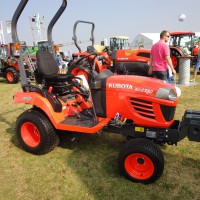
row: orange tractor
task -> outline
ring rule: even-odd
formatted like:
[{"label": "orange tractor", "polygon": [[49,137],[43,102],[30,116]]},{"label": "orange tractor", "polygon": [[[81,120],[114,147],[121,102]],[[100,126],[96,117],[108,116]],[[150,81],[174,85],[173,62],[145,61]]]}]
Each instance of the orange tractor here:
[{"label": "orange tractor", "polygon": [[[21,53],[18,60],[20,71],[22,90],[15,93],[13,101],[17,104],[27,104],[32,105],[32,108],[24,112],[17,118],[15,130],[17,139],[22,147],[27,151],[34,154],[44,154],[49,152],[55,148],[59,142],[58,132],[69,134],[80,132],[86,134],[94,134],[101,130],[112,133],[124,135],[128,140],[121,150],[118,157],[118,166],[121,173],[128,179],[132,181],[147,184],[152,183],[158,179],[162,175],[164,168],[164,157],[162,152],[157,144],[161,144],[165,143],[171,145],[176,144],[181,140],[187,136],[192,141],[200,141],[200,112],[189,110],[185,112],[182,121],[174,120],[175,112],[178,101],[176,90],[174,86],[154,78],[130,75],[130,76],[123,75],[113,76],[113,73],[107,69],[97,74],[93,74],[89,85],[89,89],[83,85],[83,79],[70,74],[58,74],[58,69],[54,53],[50,51],[38,51],[36,55],[37,63],[36,73],[38,85],[28,82],[23,64],[23,59]],[[74,63],[75,67],[83,70],[84,72],[89,73],[88,68],[91,60],[99,60],[97,52],[92,52],[79,58]],[[12,20],[12,34],[13,42],[17,44],[19,41],[16,27],[19,17],[29,0],[22,0],[16,10]],[[67,0],[63,0],[60,8],[50,23],[48,29],[48,44],[52,47],[52,29],[54,25],[67,6]]]},{"label": "orange tractor", "polygon": [[149,68],[148,63],[150,59],[150,50],[146,49],[123,49],[119,50],[114,50],[111,55],[110,58],[112,60],[112,64],[111,71],[115,72],[118,74],[137,75],[144,76],[148,76],[148,70]]},{"label": "orange tractor", "polygon": [[[105,48],[101,51],[96,51],[95,47],[99,45],[94,45],[94,32],[95,24],[92,22],[83,21],[79,20],[74,24],[73,33],[73,39],[76,47],[78,48],[79,52],[73,54],[73,60],[87,55],[92,52],[96,52],[98,56],[98,60],[91,57],[91,56],[87,58],[90,60],[90,64],[87,66],[87,70],[91,73],[84,72],[83,69],[78,68],[74,65],[70,65],[68,68],[68,74],[80,75],[84,75],[87,80],[91,80],[91,74],[99,73],[106,69],[110,69],[113,73],[118,74],[135,75],[148,76],[148,70],[149,68],[148,63],[150,59],[150,50],[146,49],[128,49],[128,37],[123,36],[119,36],[110,38],[110,46],[100,46]],[[92,41],[92,45],[88,47],[86,51],[82,51],[78,43],[76,32],[76,28],[79,23],[86,23],[92,25],[91,36],[90,40]]]},{"label": "orange tractor", "polygon": [[[91,73],[85,73],[83,69],[77,68],[78,67],[72,64],[68,66],[68,74],[79,75],[84,75],[87,80],[91,80],[92,77],[90,76],[94,73],[98,74],[99,73],[106,69],[109,69],[111,64],[111,61],[108,54],[107,50],[101,52],[97,52],[97,51],[94,47],[94,34],[95,24],[92,22],[79,20],[75,22],[73,29],[73,38],[74,43],[78,50],[78,52],[74,53],[73,52],[72,58],[73,56],[73,61],[75,61],[79,58],[89,55],[90,53],[95,51],[98,56],[98,59],[93,59],[95,58],[91,56],[89,57],[88,58],[90,62],[90,65],[88,65],[88,71],[93,72]],[[80,45],[78,44],[77,31],[77,27],[79,23],[87,24],[91,25],[91,34],[90,41],[92,42],[91,46],[88,46],[86,51],[82,51]]]},{"label": "orange tractor", "polygon": [[[20,52],[15,52],[14,54],[14,48],[15,48],[13,43],[7,43],[9,44],[1,45],[0,48],[0,54],[1,58],[0,69],[0,76],[3,76],[1,77],[6,78],[7,82],[12,83],[18,83],[20,78],[18,61],[19,53]],[[25,43],[26,42],[20,42],[21,52],[23,56],[27,53],[28,53],[28,48]],[[30,67],[24,59],[23,61],[24,67],[26,71],[27,77],[29,77],[31,76]]]}]

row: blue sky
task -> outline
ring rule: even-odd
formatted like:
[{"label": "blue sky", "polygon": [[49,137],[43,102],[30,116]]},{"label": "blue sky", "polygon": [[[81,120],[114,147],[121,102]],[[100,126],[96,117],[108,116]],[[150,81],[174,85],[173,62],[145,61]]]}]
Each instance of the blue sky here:
[{"label": "blue sky", "polygon": [[[137,1],[133,0],[103,0],[99,1],[91,0],[68,0],[68,4],[67,8],[55,26],[53,33],[53,39],[55,43],[66,43],[72,41],[73,24],[78,20],[90,21],[95,23],[95,43],[100,44],[100,41],[105,38],[109,38],[113,36],[120,35],[129,36],[130,42],[135,38],[137,34],[147,32],[160,32],[164,29],[171,31],[189,31],[200,32],[199,16],[200,12],[200,0],[192,0],[188,1],[184,0],[168,0],[164,1],[152,0],[141,0]],[[61,4],[62,0],[29,0],[29,1],[22,15],[19,20],[18,29],[20,40],[26,41],[31,45],[31,31],[30,27],[29,16],[31,17],[35,14],[40,13],[40,16],[45,16],[45,24],[47,28],[49,22]],[[10,20],[20,0],[0,0],[1,9],[0,16],[0,20],[3,21],[4,31],[6,42],[11,41],[11,37],[6,34],[5,21]],[[86,25],[80,25],[78,36],[80,40],[88,40],[90,36],[90,26]],[[183,23],[178,21],[178,15],[182,13],[186,14],[186,19]],[[70,45],[69,49],[74,49]]]}]

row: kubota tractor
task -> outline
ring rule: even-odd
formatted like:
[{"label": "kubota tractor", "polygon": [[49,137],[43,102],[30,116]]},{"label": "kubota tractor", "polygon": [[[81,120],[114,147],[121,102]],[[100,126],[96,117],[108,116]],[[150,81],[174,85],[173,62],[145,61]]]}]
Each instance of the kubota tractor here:
[{"label": "kubota tractor", "polygon": [[112,68],[111,66],[112,72],[116,72],[118,74],[137,75],[144,76],[148,76],[148,73],[149,67],[148,63],[150,59],[150,50],[146,49],[123,49],[119,50],[114,50],[111,55],[110,58],[112,62]]},{"label": "kubota tractor", "polygon": [[[32,108],[22,113],[17,119],[15,130],[17,138],[24,149],[29,152],[35,154],[44,154],[54,149],[59,143],[57,132],[61,130],[68,134],[78,132],[89,134],[94,134],[101,130],[123,135],[129,139],[126,144],[122,148],[118,157],[118,164],[120,172],[127,178],[132,181],[146,184],[154,182],[162,175],[164,168],[164,156],[157,144],[161,144],[165,143],[170,145],[175,144],[187,136],[191,140],[196,141],[200,141],[200,111],[186,111],[181,122],[174,119],[175,112],[178,100],[175,87],[158,79],[140,76],[129,76],[123,75],[113,76],[112,72],[107,69],[94,76],[89,85],[90,89],[86,88],[82,83],[82,79],[73,75],[58,74],[58,69],[54,55],[48,51],[38,51],[36,56],[37,60],[36,78],[38,81],[39,85],[35,85],[27,81],[26,74],[24,69],[22,56],[19,57],[19,64],[20,70],[22,91],[18,91],[14,96],[14,102],[32,105]],[[19,42],[16,28],[19,17],[29,0],[21,0],[21,1],[12,19],[12,36],[14,44]],[[48,26],[48,40],[50,45],[52,42],[52,29],[54,25],[67,6],[67,0],[63,0],[60,8]],[[80,68],[85,68],[92,57],[98,59],[96,52],[92,52],[78,59],[74,65]]]},{"label": "kubota tractor", "polygon": [[[73,29],[73,38],[74,43],[78,50],[79,51],[75,53],[74,52],[72,56],[74,61],[95,51],[98,56],[98,60],[93,57],[88,57],[88,59],[90,62],[90,66],[88,66],[88,70],[91,71],[92,71],[97,74],[101,72],[106,69],[109,69],[111,64],[111,63],[108,52],[107,51],[97,52],[94,47],[94,34],[95,24],[92,22],[79,20],[75,22]],[[92,25],[91,26],[91,35],[90,39],[92,43],[91,46],[88,46],[86,51],[82,51],[80,46],[78,43],[77,32],[77,28],[78,24],[82,24],[80,23]],[[85,73],[83,69],[78,68],[74,65],[69,65],[67,74],[80,75],[84,75],[87,80],[91,80],[91,75],[94,76],[90,73]]]},{"label": "kubota tractor", "polygon": [[[150,50],[146,49],[127,49],[128,45],[128,37],[123,36],[113,37],[110,40],[110,48],[106,47],[102,52],[96,52],[98,56],[98,59],[94,59],[94,57],[87,57],[90,62],[86,69],[92,73],[85,73],[83,69],[78,68],[74,65],[70,65],[68,68],[68,74],[80,75],[84,75],[87,80],[91,80],[93,73],[99,73],[106,69],[110,69],[113,73],[118,74],[135,75],[148,76],[148,70],[149,68],[148,63],[150,59]],[[90,53],[95,51],[94,44],[94,32],[95,24],[92,22],[78,20],[74,25],[73,32],[73,39],[76,47],[78,48],[79,52],[73,54],[73,59],[75,60],[79,57],[85,56]],[[87,48],[87,51],[82,51],[78,43],[76,31],[78,23],[84,23],[92,25],[91,36],[90,40],[92,41],[92,45]],[[111,45],[113,47],[110,49]]]}]

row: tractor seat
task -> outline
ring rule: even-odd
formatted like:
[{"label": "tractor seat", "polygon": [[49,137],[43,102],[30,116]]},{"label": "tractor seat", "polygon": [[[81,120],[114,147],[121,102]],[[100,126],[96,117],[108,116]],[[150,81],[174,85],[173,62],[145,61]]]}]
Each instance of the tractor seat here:
[{"label": "tractor seat", "polygon": [[62,74],[58,74],[58,66],[56,60],[52,54],[48,51],[39,51],[36,53],[37,65],[37,76],[41,76],[39,78],[45,79],[46,81],[55,82],[62,82],[71,81],[72,77],[73,78],[75,77],[72,75]]},{"label": "tractor seat", "polygon": [[69,88],[65,82],[70,83],[74,77],[74,75],[68,74],[58,74],[58,66],[56,60],[53,55],[48,51],[38,51],[36,54],[37,63],[37,67],[34,73],[35,73],[35,78],[38,84],[44,84],[47,90],[50,86],[51,87],[53,88],[52,92],[62,96],[63,95],[65,95],[65,92],[70,89]]},{"label": "tractor seat", "polygon": [[87,49],[88,54],[89,53],[94,53],[92,52],[97,53],[98,53],[96,49],[95,50],[94,46],[88,46]]}]

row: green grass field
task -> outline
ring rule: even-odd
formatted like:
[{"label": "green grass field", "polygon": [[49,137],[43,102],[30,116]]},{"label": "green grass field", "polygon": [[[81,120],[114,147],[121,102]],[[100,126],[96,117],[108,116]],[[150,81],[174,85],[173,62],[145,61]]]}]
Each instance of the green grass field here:
[{"label": "green grass field", "polygon": [[[130,200],[168,200],[172,199],[177,200],[200,200],[200,143],[189,142],[187,138],[182,141],[176,146],[167,146],[161,147],[165,158],[165,169],[161,178],[153,184],[149,185],[136,184],[129,181],[119,174],[117,163],[118,154],[122,146],[126,142],[125,138],[119,135],[104,133],[96,135],[77,135],[76,139],[70,134],[62,135],[60,145],[50,153],[41,156],[37,156],[27,153],[20,147],[15,135],[14,129],[16,118],[29,107],[24,105],[14,105],[13,100],[13,96],[16,91],[21,90],[20,84],[13,85],[5,83],[5,80],[0,78],[0,150],[0,200],[73,200]],[[182,93],[176,111],[175,119],[181,119],[185,109],[189,109],[200,110],[200,84],[193,86],[180,86]],[[199,76],[197,82],[200,82]]]}]

